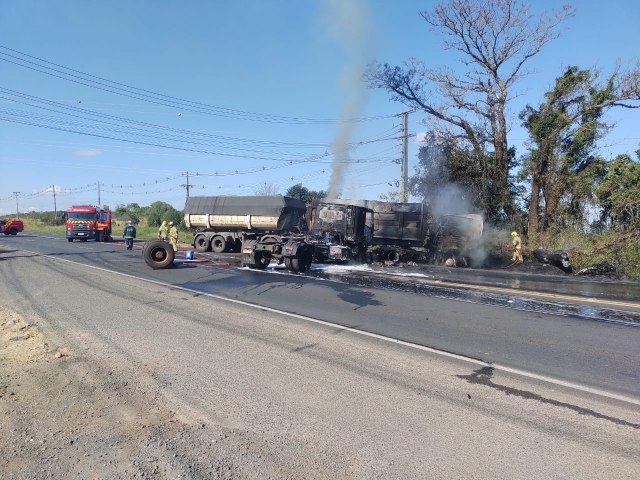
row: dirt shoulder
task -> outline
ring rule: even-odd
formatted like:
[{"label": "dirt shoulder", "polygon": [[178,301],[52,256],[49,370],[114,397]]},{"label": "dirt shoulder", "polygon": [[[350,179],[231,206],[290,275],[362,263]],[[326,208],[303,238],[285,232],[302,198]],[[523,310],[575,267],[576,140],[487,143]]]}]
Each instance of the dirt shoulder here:
[{"label": "dirt shoulder", "polygon": [[3,479],[86,478],[256,478],[276,478],[276,465],[269,464],[261,448],[238,432],[231,432],[194,417],[178,416],[162,399],[157,384],[145,380],[143,376],[112,365],[107,368],[76,356],[66,349],[50,345],[36,326],[13,312],[0,307],[0,469]]}]

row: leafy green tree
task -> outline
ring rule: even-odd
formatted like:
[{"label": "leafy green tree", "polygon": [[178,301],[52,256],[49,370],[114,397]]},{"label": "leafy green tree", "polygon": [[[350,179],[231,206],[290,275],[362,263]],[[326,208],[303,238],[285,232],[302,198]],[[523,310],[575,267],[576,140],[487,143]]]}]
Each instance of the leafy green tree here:
[{"label": "leafy green tree", "polygon": [[603,173],[603,161],[593,154],[597,142],[608,130],[609,126],[602,121],[602,116],[607,109],[617,106],[632,108],[638,107],[634,102],[640,101],[639,70],[619,75],[617,71],[604,82],[599,82],[598,74],[592,70],[581,70],[572,65],[557,79],[553,89],[545,94],[545,99],[538,108],[527,106],[520,115],[531,137],[530,153],[524,159],[524,171],[531,181],[528,220],[529,237],[534,237],[559,221],[565,211],[578,218],[582,217],[584,204],[593,198],[593,193],[596,183]]},{"label": "leafy green tree", "polygon": [[286,191],[285,195],[289,197],[299,199],[303,201],[308,205],[313,203],[318,200],[327,196],[326,191],[311,191],[300,183],[297,184],[292,186]]},{"label": "leafy green tree", "polygon": [[476,158],[476,152],[465,142],[451,135],[444,135],[428,134],[418,153],[418,164],[415,170],[415,174],[409,178],[409,187],[412,194],[431,206],[439,206],[440,213],[451,213],[458,208],[467,211],[455,213],[468,213],[470,205],[474,205],[478,211],[488,210],[489,201],[482,174],[483,164],[489,162],[488,158]]},{"label": "leafy green tree", "polygon": [[[607,171],[603,181],[598,187],[596,192],[599,202],[602,207],[602,219],[611,221],[614,226],[624,229],[632,229],[640,232],[640,165],[639,161],[635,161],[627,154],[617,156],[607,167]],[[635,153],[640,160],[640,149]]]},{"label": "leafy green tree", "polygon": [[149,206],[147,213],[147,222],[149,226],[157,226],[159,227],[164,220],[168,221],[172,221],[177,225],[184,227],[184,220],[183,213],[177,210],[169,204],[161,201],[156,201]]}]

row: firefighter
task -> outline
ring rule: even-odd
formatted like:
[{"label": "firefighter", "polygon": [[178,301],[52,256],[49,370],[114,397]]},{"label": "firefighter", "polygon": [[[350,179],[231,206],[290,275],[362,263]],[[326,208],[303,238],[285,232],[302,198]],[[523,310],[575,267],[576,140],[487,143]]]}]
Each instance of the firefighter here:
[{"label": "firefighter", "polygon": [[129,221],[127,225],[125,226],[123,236],[125,240],[127,250],[132,250],[134,238],[136,238],[136,229],[132,221]]},{"label": "firefighter", "polygon": [[159,227],[158,234],[158,238],[164,240],[164,241],[168,241],[168,232],[169,228],[167,225],[167,221],[163,219],[161,226]]},{"label": "firefighter", "polygon": [[512,258],[512,262],[523,263],[523,259],[521,249],[522,251],[522,242],[520,237],[516,231],[513,231],[511,235],[512,235],[512,244],[514,248],[514,252]]},{"label": "firefighter", "polygon": [[172,246],[175,252],[176,250],[177,252],[178,232],[178,231],[176,227],[172,221],[171,220],[168,224],[169,228],[169,242]]}]

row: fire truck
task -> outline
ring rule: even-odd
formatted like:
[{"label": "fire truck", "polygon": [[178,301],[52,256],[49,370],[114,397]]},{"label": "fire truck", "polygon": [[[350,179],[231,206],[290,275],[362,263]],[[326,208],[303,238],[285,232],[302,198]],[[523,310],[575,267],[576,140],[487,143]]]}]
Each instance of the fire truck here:
[{"label": "fire truck", "polygon": [[111,212],[108,206],[101,207],[86,205],[80,205],[76,206],[70,206],[65,213],[66,235],[68,242],[73,242],[75,238],[83,242],[93,238],[98,242],[110,241],[112,238]]}]

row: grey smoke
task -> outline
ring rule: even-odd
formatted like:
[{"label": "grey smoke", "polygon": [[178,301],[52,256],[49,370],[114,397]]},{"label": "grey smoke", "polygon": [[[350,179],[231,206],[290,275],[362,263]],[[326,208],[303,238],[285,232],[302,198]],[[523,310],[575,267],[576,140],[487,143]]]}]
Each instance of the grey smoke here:
[{"label": "grey smoke", "polygon": [[365,0],[328,0],[327,5],[326,20],[327,34],[344,52],[347,58],[347,65],[341,76],[340,83],[345,96],[340,115],[339,128],[330,146],[333,155],[332,172],[327,193],[328,198],[336,198],[341,194],[344,181],[344,169],[349,157],[348,144],[352,137],[356,124],[354,120],[358,118],[363,110],[367,100],[367,89],[362,77],[369,63],[374,58],[374,37],[370,13]]}]

